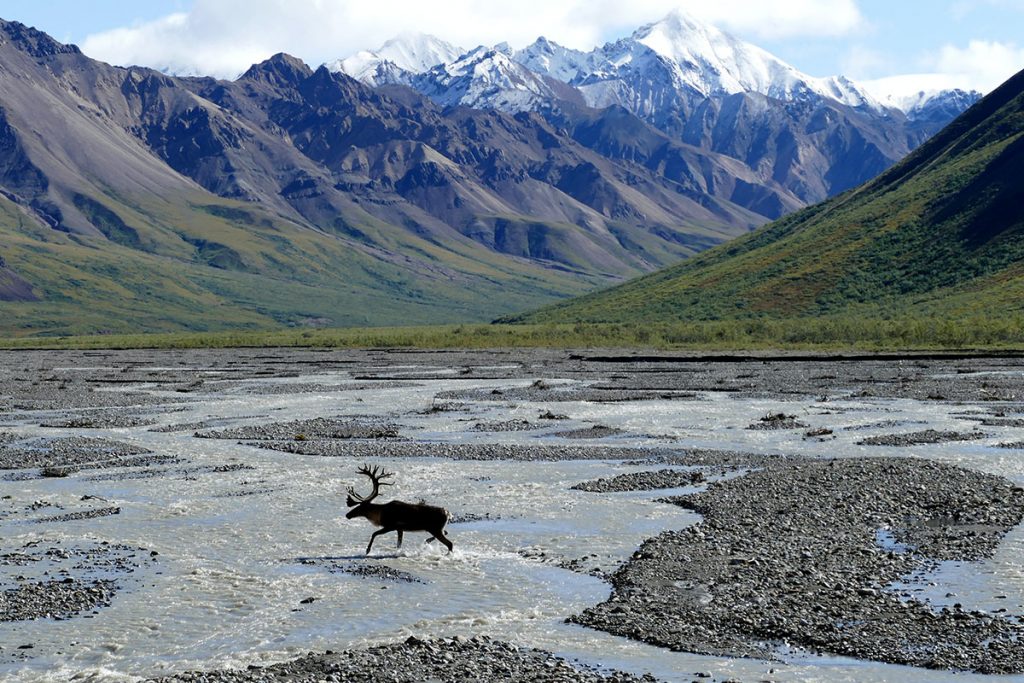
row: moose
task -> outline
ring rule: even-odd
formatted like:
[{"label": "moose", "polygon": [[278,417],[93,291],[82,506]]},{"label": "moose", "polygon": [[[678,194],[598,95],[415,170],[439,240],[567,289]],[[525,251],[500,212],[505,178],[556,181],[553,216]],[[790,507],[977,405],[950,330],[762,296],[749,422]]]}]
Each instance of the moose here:
[{"label": "moose", "polygon": [[347,505],[352,509],[347,513],[346,518],[364,517],[374,525],[380,528],[371,535],[366,551],[368,556],[376,536],[392,531],[397,531],[398,539],[397,547],[401,548],[404,531],[426,531],[433,535],[427,542],[437,539],[451,552],[454,544],[445,536],[444,528],[449,520],[449,514],[446,509],[421,503],[413,504],[395,500],[382,504],[371,502],[379,495],[381,487],[393,484],[385,480],[394,476],[394,472],[388,472],[382,468],[363,465],[357,473],[367,476],[373,484],[373,491],[367,496],[362,496],[356,493],[353,487],[348,487]]}]

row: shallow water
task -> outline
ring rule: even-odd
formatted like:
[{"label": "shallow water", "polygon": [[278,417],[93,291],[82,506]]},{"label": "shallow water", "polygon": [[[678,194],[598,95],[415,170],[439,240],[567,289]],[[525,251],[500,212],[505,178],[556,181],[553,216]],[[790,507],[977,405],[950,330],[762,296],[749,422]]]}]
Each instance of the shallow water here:
[{"label": "shallow water", "polygon": [[[0,676],[7,680],[127,680],[189,669],[235,667],[279,661],[311,650],[344,649],[420,636],[487,635],[598,664],[673,680],[691,680],[697,671],[723,679],[793,681],[915,681],[1024,680],[937,672],[787,651],[782,662],[742,660],[675,653],[564,623],[565,618],[605,599],[610,589],[600,578],[559,568],[559,562],[585,558],[587,567],[614,570],[645,538],[698,521],[694,514],[654,500],[666,492],[599,494],[571,490],[572,484],[649,468],[602,461],[546,462],[471,462],[436,459],[382,459],[376,462],[398,473],[390,497],[444,504],[455,514],[485,518],[448,527],[456,551],[446,556],[439,544],[422,544],[425,534],[408,534],[399,552],[393,534],[379,537],[369,558],[362,555],[372,529],[364,520],[344,520],[346,486],[364,488],[352,459],[289,455],[223,441],[194,438],[191,432],[154,433],[148,427],[102,430],[44,429],[25,424],[20,433],[101,435],[189,459],[187,467],[244,463],[257,469],[217,473],[182,473],[172,464],[166,477],[94,481],[88,471],[63,479],[0,482],[0,492],[23,504],[44,500],[83,510],[82,494],[100,496],[122,508],[117,516],[42,526],[13,518],[0,521],[0,535],[5,552],[33,541],[70,546],[107,541],[159,552],[155,565],[137,571],[111,603],[90,618],[0,624]],[[217,419],[230,426],[336,415],[385,417],[415,439],[459,442],[694,447],[827,456],[899,455],[934,458],[1024,481],[1022,452],[996,448],[995,443],[1024,439],[1024,429],[985,427],[985,440],[905,448],[857,446],[865,436],[928,429],[970,431],[975,424],[952,415],[983,406],[956,406],[936,401],[850,400],[825,403],[745,399],[708,393],[695,400],[612,403],[476,403],[468,413],[425,413],[437,392],[454,388],[527,386],[531,381],[427,380],[403,388],[288,395],[222,395],[160,416],[160,425]],[[950,599],[970,607],[1024,614],[1024,531],[1015,529],[991,561],[979,564],[943,563],[935,574],[913,583],[938,605]],[[535,418],[546,409],[571,416],[540,431],[485,433],[468,431],[478,422]],[[753,431],[746,426],[776,411],[794,415],[809,426],[834,429],[835,440],[803,439],[804,430]],[[626,430],[625,435],[573,442],[549,434],[596,423]],[[380,564],[413,576],[417,582],[384,581],[339,570]],[[338,384],[352,381],[341,373],[272,381]],[[21,663],[6,656],[20,644],[34,644],[35,658]]]}]

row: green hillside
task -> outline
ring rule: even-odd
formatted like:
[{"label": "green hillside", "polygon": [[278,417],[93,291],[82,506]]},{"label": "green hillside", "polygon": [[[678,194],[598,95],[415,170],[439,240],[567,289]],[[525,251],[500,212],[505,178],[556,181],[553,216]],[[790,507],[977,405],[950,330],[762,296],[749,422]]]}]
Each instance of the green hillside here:
[{"label": "green hillside", "polygon": [[1019,315],[1024,308],[1024,75],[1022,71],[964,114],[902,162],[866,185],[770,224],[764,228],[676,265],[614,288],[564,302],[528,314],[504,319],[511,322],[654,322],[832,317],[884,318],[902,316],[962,319]]},{"label": "green hillside", "polygon": [[[462,253],[401,232],[386,242],[382,235],[370,254],[347,236],[328,234],[274,215],[260,208],[196,192],[194,198],[167,202],[81,195],[78,203],[96,217],[105,234],[98,236],[69,234],[43,227],[16,205],[0,195],[0,333],[6,336],[130,333],[188,330],[265,329],[283,326],[349,326],[417,324],[487,319],[496,309],[516,310],[544,298],[551,300],[592,287],[594,280],[525,264],[514,264],[489,251],[464,244]],[[370,236],[384,230],[368,215],[360,222],[349,223]],[[403,254],[419,254],[419,261]]]}]

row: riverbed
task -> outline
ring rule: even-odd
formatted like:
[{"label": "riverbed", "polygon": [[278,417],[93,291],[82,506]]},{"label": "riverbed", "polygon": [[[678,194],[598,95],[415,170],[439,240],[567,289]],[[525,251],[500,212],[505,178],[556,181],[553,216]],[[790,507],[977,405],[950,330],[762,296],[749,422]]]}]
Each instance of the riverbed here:
[{"label": "riverbed", "polygon": [[[750,657],[679,652],[565,621],[610,597],[610,578],[648,538],[700,523],[700,515],[666,500],[702,491],[758,468],[758,458],[922,458],[1024,483],[1024,362],[1014,359],[714,359],[635,357],[594,352],[431,353],[253,350],[212,352],[10,352],[3,355],[3,451],[0,455],[0,581],[4,590],[58,580],[70,587],[110,587],[87,607],[0,622],[0,677],[12,680],[134,680],[183,672],[265,665],[314,651],[357,649],[414,638],[481,636],[548,651],[587,665],[681,681],[706,673],[710,680],[837,681],[1024,680],[1020,675],[994,677],[851,658],[779,642]],[[939,561],[886,587],[940,610],[955,604],[1003,618],[1024,614],[1024,530],[1009,528],[989,558]],[[369,557],[363,551],[373,529],[365,520],[345,520],[346,489],[369,490],[356,469],[367,462],[396,473],[382,497],[446,506],[453,553],[413,532],[397,550],[393,533],[378,538]],[[684,488],[604,493],[574,489],[581,482],[664,469],[702,472],[703,480]],[[880,550],[904,551],[882,532]],[[53,460],[33,464],[26,454],[41,453]]]}]

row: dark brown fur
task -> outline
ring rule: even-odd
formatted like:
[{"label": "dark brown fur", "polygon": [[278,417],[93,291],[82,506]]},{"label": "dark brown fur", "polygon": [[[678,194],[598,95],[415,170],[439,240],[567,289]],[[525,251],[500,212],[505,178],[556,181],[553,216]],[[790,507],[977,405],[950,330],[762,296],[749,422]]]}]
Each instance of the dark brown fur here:
[{"label": "dark brown fur", "polygon": [[380,528],[371,535],[366,551],[368,555],[377,536],[390,531],[397,531],[400,549],[405,531],[426,531],[434,537],[427,542],[438,539],[451,551],[454,545],[445,537],[444,528],[450,516],[445,509],[420,503],[412,504],[399,501],[393,501],[383,504],[371,503],[379,495],[381,487],[392,485],[387,480],[395,475],[380,467],[363,465],[357,473],[367,476],[373,484],[372,492],[365,496],[356,493],[352,487],[348,489],[347,505],[353,509],[345,516],[349,519],[361,516]]}]

